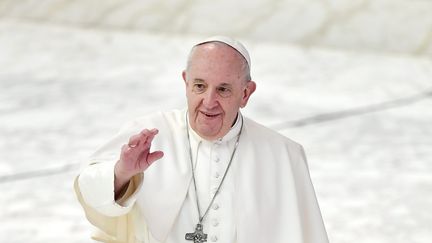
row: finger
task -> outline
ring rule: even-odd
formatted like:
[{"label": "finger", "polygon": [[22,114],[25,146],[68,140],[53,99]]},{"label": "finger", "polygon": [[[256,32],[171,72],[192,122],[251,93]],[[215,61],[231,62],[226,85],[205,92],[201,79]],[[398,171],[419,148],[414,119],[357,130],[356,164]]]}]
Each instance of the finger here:
[{"label": "finger", "polygon": [[148,130],[146,129],[141,132],[141,144],[144,150],[149,149],[153,140],[153,139],[158,132],[158,130],[156,129]]},{"label": "finger", "polygon": [[155,151],[153,152],[148,154],[147,159],[147,163],[150,165],[157,160],[161,159],[164,155],[165,154],[161,151]]},{"label": "finger", "polygon": [[145,129],[141,131],[141,133],[146,132],[155,133],[156,132],[157,134],[158,130],[157,128],[153,128],[153,129],[148,130],[150,129]]},{"label": "finger", "polygon": [[131,147],[129,146],[131,145],[126,144],[122,146],[121,151],[121,157],[128,160],[132,158],[134,155],[135,154],[139,152],[140,151],[136,151],[135,148]]},{"label": "finger", "polygon": [[129,151],[127,150],[131,148],[127,145],[129,144],[124,144],[121,148],[121,154],[123,154],[127,151]]},{"label": "finger", "polygon": [[145,129],[139,134],[146,136],[146,137],[151,136],[153,136],[157,134],[158,133],[158,129],[154,128],[150,130],[146,129]]},{"label": "finger", "polygon": [[158,129],[154,128],[150,130],[150,132],[155,134],[155,135],[160,131]]},{"label": "finger", "polygon": [[120,161],[127,163],[128,163],[129,160],[130,162],[132,149],[129,147],[130,146],[126,144],[122,146],[121,151],[120,157]]},{"label": "finger", "polygon": [[150,144],[153,140],[156,135],[158,134],[158,130],[156,129],[151,129],[153,130],[149,131],[149,135],[146,140],[146,143]]},{"label": "finger", "polygon": [[129,147],[132,148],[138,147],[140,144],[145,145],[147,144],[145,144],[148,139],[148,137],[154,136],[155,132],[155,129],[152,129],[151,131],[147,129],[144,129],[138,134],[131,136],[128,143]]},{"label": "finger", "polygon": [[133,148],[138,146],[140,142],[140,138],[141,138],[140,134],[135,135],[131,136],[128,143],[129,147]]}]

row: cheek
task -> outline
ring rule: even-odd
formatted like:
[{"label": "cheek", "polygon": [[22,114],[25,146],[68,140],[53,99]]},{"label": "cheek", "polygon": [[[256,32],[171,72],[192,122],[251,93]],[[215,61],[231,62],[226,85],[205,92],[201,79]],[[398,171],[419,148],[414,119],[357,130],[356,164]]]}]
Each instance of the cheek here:
[{"label": "cheek", "polygon": [[238,108],[238,102],[235,100],[225,100],[221,102],[220,103],[220,104],[226,116],[231,116],[232,114],[237,112]]},{"label": "cheek", "polygon": [[199,106],[200,102],[200,97],[192,93],[188,92],[187,95],[187,102],[189,106],[189,109],[194,110]]}]

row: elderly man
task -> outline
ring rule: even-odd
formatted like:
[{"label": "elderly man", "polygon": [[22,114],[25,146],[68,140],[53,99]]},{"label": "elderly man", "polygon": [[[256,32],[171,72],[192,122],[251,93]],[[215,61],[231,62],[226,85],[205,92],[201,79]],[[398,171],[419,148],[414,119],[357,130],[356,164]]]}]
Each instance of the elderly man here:
[{"label": "elderly man", "polygon": [[186,69],[182,74],[185,85],[187,98],[187,109],[154,114],[136,120],[123,127],[118,135],[97,151],[90,159],[90,163],[75,180],[75,190],[90,222],[100,230],[94,239],[105,242],[130,242],[163,243],[195,242],[250,243],[327,243],[327,237],[309,174],[302,147],[291,140],[243,116],[240,112],[247,104],[256,87],[250,76],[250,60],[248,52],[241,43],[228,37],[216,36],[195,45],[190,53]]}]

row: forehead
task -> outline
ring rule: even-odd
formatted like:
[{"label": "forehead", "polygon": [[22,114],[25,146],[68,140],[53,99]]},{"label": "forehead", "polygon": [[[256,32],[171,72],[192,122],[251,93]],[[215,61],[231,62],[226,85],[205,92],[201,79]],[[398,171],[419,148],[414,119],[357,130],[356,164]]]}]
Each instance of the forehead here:
[{"label": "forehead", "polygon": [[188,64],[187,73],[190,78],[195,79],[200,79],[208,82],[211,80],[224,80],[224,82],[229,83],[233,82],[239,79],[241,79],[243,67],[243,58],[234,48],[222,43],[207,43],[197,46],[195,46],[191,52]]},{"label": "forehead", "polygon": [[208,43],[201,44],[193,47],[190,54],[190,61],[195,61],[201,58],[207,58],[209,61],[214,60],[222,60],[226,62],[238,62],[242,63],[244,58],[237,50],[230,46],[224,43],[220,42],[210,42]]}]

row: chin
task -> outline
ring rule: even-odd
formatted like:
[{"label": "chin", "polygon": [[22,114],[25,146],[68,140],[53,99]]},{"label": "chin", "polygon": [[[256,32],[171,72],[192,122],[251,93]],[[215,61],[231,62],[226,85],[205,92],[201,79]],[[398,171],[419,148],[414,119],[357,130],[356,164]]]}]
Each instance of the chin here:
[{"label": "chin", "polygon": [[206,131],[199,131],[199,135],[204,138],[210,140],[215,139],[217,138],[219,133],[217,131],[217,133]]}]

